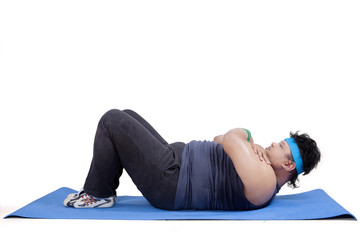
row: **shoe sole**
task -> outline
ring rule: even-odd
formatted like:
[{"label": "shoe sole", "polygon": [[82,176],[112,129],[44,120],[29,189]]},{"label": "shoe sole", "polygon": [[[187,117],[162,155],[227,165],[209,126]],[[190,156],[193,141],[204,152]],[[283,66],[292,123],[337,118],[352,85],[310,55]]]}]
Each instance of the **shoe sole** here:
[{"label": "shoe sole", "polygon": [[78,205],[74,204],[74,206],[72,207],[80,209],[81,208],[109,208],[114,206],[115,205],[115,201],[113,200],[109,201],[111,202],[107,202],[101,203],[95,206],[94,205],[90,205],[88,206],[84,204],[85,205]]}]

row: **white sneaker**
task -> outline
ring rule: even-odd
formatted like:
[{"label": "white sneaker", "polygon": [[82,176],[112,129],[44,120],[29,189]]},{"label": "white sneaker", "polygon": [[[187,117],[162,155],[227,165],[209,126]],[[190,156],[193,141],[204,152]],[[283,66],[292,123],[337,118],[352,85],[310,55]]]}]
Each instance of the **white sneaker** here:
[{"label": "white sneaker", "polygon": [[108,198],[98,198],[85,193],[82,189],[77,193],[73,193],[68,195],[68,196],[64,201],[64,205],[69,207],[80,208],[107,208],[111,207],[115,205],[115,196],[112,196]]},{"label": "white sneaker", "polygon": [[73,207],[74,202],[79,199],[79,198],[85,194],[85,193],[82,188],[78,193],[72,193],[68,195],[66,199],[65,199],[63,203],[65,205],[63,206]]}]

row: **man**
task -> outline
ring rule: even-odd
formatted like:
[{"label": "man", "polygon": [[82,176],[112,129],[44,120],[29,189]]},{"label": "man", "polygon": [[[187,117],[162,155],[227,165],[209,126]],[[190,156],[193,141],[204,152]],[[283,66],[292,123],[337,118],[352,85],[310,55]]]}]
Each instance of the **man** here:
[{"label": "man", "polygon": [[139,190],[150,203],[156,207],[163,209],[176,210],[187,209],[210,210],[250,210],[260,208],[269,204],[282,185],[289,181],[295,183],[297,176],[304,170],[307,175],[316,165],[320,158],[320,153],[315,142],[307,134],[291,134],[291,138],[274,144],[265,149],[258,145],[254,144],[250,132],[244,129],[233,129],[223,135],[215,137],[214,141],[192,141],[187,144],[180,142],[168,144],[150,124],[138,114],[131,110],[122,110],[113,109],[104,114],[99,122],[95,137],[93,159],[83,189],[77,193],[71,194],[64,201],[64,206],[79,208],[111,207],[115,204],[116,190],[119,185],[119,179],[125,169]]}]

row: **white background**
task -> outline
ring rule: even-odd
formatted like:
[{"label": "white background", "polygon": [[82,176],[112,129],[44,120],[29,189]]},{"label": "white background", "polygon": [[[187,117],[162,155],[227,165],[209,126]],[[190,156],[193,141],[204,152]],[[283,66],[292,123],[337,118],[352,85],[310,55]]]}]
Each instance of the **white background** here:
[{"label": "white background", "polygon": [[[322,159],[317,169],[308,176],[301,178],[299,189],[293,190],[284,186],[279,194],[288,194],[321,188],[359,219],[359,123],[360,37],[360,3],[356,1],[201,1],[197,0],[105,1],[35,1],[0,0],[0,218],[28,203],[62,186],[78,189],[83,185],[91,160],[93,140],[98,120],[109,108],[134,109],[152,124],[168,142],[212,139],[231,128],[244,127],[250,129],[256,142],[264,146],[287,137],[290,131],[300,130],[308,133],[317,141],[322,153]],[[242,238],[246,237],[277,238],[335,237],[358,238],[360,226],[354,221],[115,221],[0,219],[0,235],[51,237],[57,239],[82,237],[85,231],[98,238],[128,238],[132,236],[183,239],[187,237],[216,238]],[[119,190],[119,195],[140,195],[130,180],[124,175]]]}]

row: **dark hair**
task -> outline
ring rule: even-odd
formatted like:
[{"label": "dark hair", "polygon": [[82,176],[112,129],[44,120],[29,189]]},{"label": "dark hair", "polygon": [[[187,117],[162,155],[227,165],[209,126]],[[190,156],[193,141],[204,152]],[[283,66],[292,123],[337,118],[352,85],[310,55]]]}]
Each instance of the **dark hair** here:
[{"label": "dark hair", "polygon": [[[300,154],[303,161],[303,165],[304,175],[305,175],[309,174],[311,170],[315,168],[320,160],[321,154],[316,142],[312,139],[310,138],[308,134],[304,133],[305,134],[298,134],[299,131],[295,133],[290,132],[290,137],[294,139],[295,140],[300,151]],[[297,188],[296,182],[298,181],[298,175],[295,169],[294,172],[290,179],[288,183],[288,186],[293,186],[293,188]]]}]

